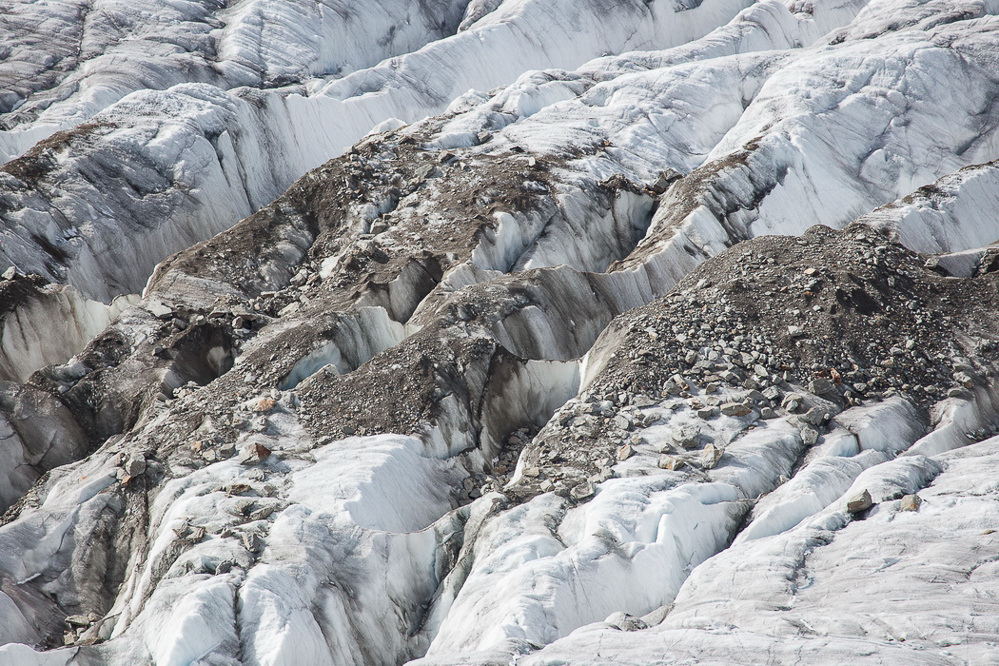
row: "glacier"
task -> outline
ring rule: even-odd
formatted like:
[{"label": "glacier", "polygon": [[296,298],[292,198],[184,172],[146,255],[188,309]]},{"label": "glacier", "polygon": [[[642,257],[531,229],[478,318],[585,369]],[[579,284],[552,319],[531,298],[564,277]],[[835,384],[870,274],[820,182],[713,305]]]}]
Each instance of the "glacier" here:
[{"label": "glacier", "polygon": [[496,0],[348,3],[289,0],[49,3],[3,0],[0,7],[0,550],[0,665],[551,664],[990,663],[999,652],[993,553],[998,533],[993,464],[999,464],[999,188],[999,4],[993,0],[627,0]]}]

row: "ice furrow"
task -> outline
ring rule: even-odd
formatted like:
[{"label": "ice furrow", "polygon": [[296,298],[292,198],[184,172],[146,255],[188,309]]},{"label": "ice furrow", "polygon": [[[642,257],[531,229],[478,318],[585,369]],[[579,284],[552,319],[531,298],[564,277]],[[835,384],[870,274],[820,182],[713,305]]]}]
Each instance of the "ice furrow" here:
[{"label": "ice furrow", "polygon": [[[245,90],[231,95],[207,84],[182,84],[165,91],[138,91],[85,123],[57,134],[5,166],[9,213],[4,218],[4,251],[0,261],[74,285],[90,298],[107,301],[118,293],[139,291],[136,282],[169,253],[191,244],[192,238],[181,239],[164,217],[178,219],[205,239],[273,199],[305,171],[338,154],[380,122],[393,117],[409,121],[442,111],[453,97],[473,86],[484,89],[509,82],[526,69],[539,66],[577,65],[605,50],[619,50],[632,25],[641,26],[641,39],[665,46],[698,36],[740,9],[742,2],[718,2],[684,13],[664,31],[655,30],[644,12],[626,3],[607,15],[599,3],[564,8],[595,36],[592,44],[579,40],[577,34],[547,35],[568,47],[552,51],[536,38],[535,18],[554,10],[537,1],[513,4],[495,24],[478,26],[412,54],[406,58],[347,77],[310,96]],[[113,233],[121,224],[134,226],[132,239],[147,235],[152,221],[168,241],[163,252]],[[78,183],[72,198],[42,196],[48,180],[68,178]],[[451,67],[451,71],[474,73],[474,80],[460,81],[441,75],[443,63],[471,60],[483,63],[481,68]],[[233,150],[218,158],[209,139],[228,134]],[[109,251],[133,255],[114,265],[103,259]],[[139,152],[139,163],[117,164],[123,153]],[[494,57],[494,50],[501,46],[524,61]],[[40,229],[44,241],[32,241],[24,226]],[[123,170],[139,188],[120,189]],[[660,2],[650,10],[666,17],[674,12]],[[379,77],[395,78],[397,69],[403,73],[400,83],[389,85]],[[56,263],[46,250],[50,247],[60,248]],[[426,87],[441,87],[422,100]],[[338,118],[334,125],[324,121],[330,116]],[[146,137],[164,135],[157,142]]]},{"label": "ice furrow", "polygon": [[46,285],[43,280],[33,280],[27,276],[15,276],[3,282],[5,306],[9,308],[0,321],[0,381],[26,382],[34,372],[46,366],[64,364],[119,316],[121,311],[138,300],[138,295],[120,296],[109,306],[83,298],[74,288],[62,285]]},{"label": "ice furrow", "polygon": [[286,2],[279,4],[250,0],[227,6],[214,2],[193,2],[175,6],[143,1],[126,4],[107,2],[66,4],[57,11],[9,1],[3,12],[10,21],[5,30],[8,54],[5,67],[0,68],[0,80],[8,82],[0,147],[0,160],[9,161],[52,133],[79,125],[133,92],[145,89],[164,90],[181,83],[207,83],[221,90],[242,86],[269,88],[301,84],[316,76],[341,76],[353,70],[369,67],[388,57],[407,53],[455,32],[465,8],[463,1],[411,6],[403,2],[381,1],[350,10],[333,3]]},{"label": "ice furrow", "polygon": [[[821,511],[842,516],[846,499],[866,488],[881,503],[917,492],[941,470],[937,463],[917,454],[892,462],[893,457],[924,436],[918,413],[904,399],[890,398],[879,404],[840,411],[857,387],[818,378],[803,386],[785,385],[779,375],[761,374],[758,368],[782,363],[761,353],[758,364],[738,349],[754,330],[712,310],[735,313],[731,300],[708,296],[697,272],[685,281],[688,297],[669,297],[689,308],[688,298],[711,309],[699,319],[728,341],[712,349],[688,343],[706,334],[695,325],[672,335],[664,323],[674,319],[652,305],[629,312],[605,331],[590,354],[604,360],[587,368],[582,394],[559,411],[522,454],[508,494],[531,503],[547,489],[571,499],[603,498],[613,487],[656,482],[680,489],[691,483],[726,485],[746,504],[718,543],[686,569],[698,572],[700,560],[730,570],[732,559],[756,542],[770,542]],[[626,600],[598,596],[589,584],[590,622],[608,618],[559,641],[577,625],[546,622],[543,634],[525,613],[556,614],[556,590],[583,584],[589,567],[578,566],[568,573],[554,567],[560,547],[539,551],[527,534],[519,541],[508,535],[509,547],[481,547],[506,561],[525,561],[512,570],[484,563],[463,576],[466,597],[461,599],[462,612],[450,614],[429,651],[425,663],[462,663],[499,654],[520,654],[541,643],[574,645],[573,638],[647,626],[637,618],[674,601],[673,595],[693,584],[681,576],[671,588],[650,586],[647,581],[660,579],[662,568],[614,579],[643,581],[641,591],[631,589]],[[755,267],[768,266],[766,255],[741,245],[718,257],[753,257]],[[739,533],[741,518],[760,494],[757,516],[730,549],[725,546]],[[470,612],[483,619],[481,632],[461,622]],[[667,357],[654,350],[664,341],[682,347]],[[632,537],[628,552],[644,553],[646,538]],[[537,588],[539,575],[554,592],[537,597],[529,591]],[[811,483],[822,490],[812,505],[802,502]],[[643,363],[644,359],[673,358],[673,368]],[[747,305],[737,294],[753,293],[746,287],[737,287],[730,298]],[[814,324],[806,324],[809,339],[821,338]],[[755,321],[755,331],[770,330],[766,321]],[[790,313],[779,308],[768,312],[767,318]],[[837,468],[842,478],[832,479],[826,467]],[[741,360],[742,372],[724,357]],[[733,369],[711,373],[716,363]],[[697,541],[688,534],[679,540],[687,545]],[[851,233],[863,237],[866,233],[857,226]],[[843,426],[853,431],[844,442]],[[834,454],[843,462],[825,463]],[[835,278],[826,274],[825,290]],[[566,605],[579,609],[579,600]]]}]

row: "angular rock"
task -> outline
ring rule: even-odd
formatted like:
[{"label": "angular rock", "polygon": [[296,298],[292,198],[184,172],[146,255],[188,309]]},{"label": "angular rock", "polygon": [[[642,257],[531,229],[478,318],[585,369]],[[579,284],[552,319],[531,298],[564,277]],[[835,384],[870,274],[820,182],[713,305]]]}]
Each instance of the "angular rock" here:
[{"label": "angular rock", "polygon": [[820,425],[829,418],[829,414],[822,408],[818,407],[813,407],[801,417],[803,420],[812,425]]},{"label": "angular rock", "polygon": [[123,468],[126,475],[132,477],[142,474],[146,469],[146,461],[144,457],[140,456],[133,456],[127,460]]},{"label": "angular rock", "polygon": [[622,631],[630,632],[648,629],[649,625],[641,618],[633,616],[629,614],[621,612],[616,612],[606,618],[605,622],[613,626]]},{"label": "angular rock", "polygon": [[923,501],[918,495],[913,494],[909,494],[902,497],[899,508],[899,511],[914,512],[918,511]]},{"label": "angular rock", "polygon": [[869,491],[865,489],[861,492],[856,494],[847,500],[846,507],[847,512],[854,514],[862,512],[870,508],[873,504],[871,495]]},{"label": "angular rock", "polygon": [[674,433],[673,437],[676,444],[685,449],[692,449],[700,445],[701,435],[700,430],[691,426],[684,426]]},{"label": "angular rock", "polygon": [[683,461],[676,457],[668,455],[661,455],[658,464],[659,468],[674,471],[683,466]]},{"label": "angular rock", "polygon": [[715,467],[723,456],[724,454],[724,449],[716,447],[712,444],[709,444],[702,450],[701,461],[702,466],[706,469],[711,469]]},{"label": "angular rock", "polygon": [[721,405],[720,410],[723,415],[728,416],[739,417],[747,415],[751,413],[752,409],[748,406],[742,403],[736,402],[729,402]]},{"label": "angular rock", "polygon": [[628,431],[633,430],[634,424],[631,418],[625,415],[619,414],[614,418],[613,422],[615,426],[621,429]]},{"label": "angular rock", "polygon": [[835,384],[830,379],[823,377],[813,378],[809,383],[808,388],[811,393],[818,395],[828,394],[836,391]]},{"label": "angular rock", "polygon": [[241,450],[239,458],[240,464],[247,465],[254,465],[266,459],[271,455],[271,451],[264,445],[258,443],[246,444]]},{"label": "angular rock", "polygon": [[578,501],[584,499],[591,497],[595,494],[595,489],[592,483],[588,481],[586,481],[573,487],[570,492],[570,497]]}]

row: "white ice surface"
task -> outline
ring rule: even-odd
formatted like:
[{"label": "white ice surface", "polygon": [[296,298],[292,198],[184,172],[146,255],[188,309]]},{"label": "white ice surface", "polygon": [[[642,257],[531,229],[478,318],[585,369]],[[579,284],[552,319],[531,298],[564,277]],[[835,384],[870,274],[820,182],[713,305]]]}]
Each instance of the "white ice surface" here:
[{"label": "white ice surface", "polygon": [[[995,621],[994,557],[988,554],[994,543],[993,526],[999,518],[989,489],[999,443],[996,438],[943,455],[936,461],[920,457],[900,459],[873,467],[861,475],[844,496],[867,487],[878,504],[863,521],[851,520],[837,504],[783,534],[739,543],[696,568],[679,593],[673,608],[660,625],[646,631],[625,633],[594,624],[516,663],[553,664],[568,660],[599,663],[598,653],[617,663],[757,663],[761,661],[807,659],[810,664],[881,663],[943,664],[988,662],[996,652],[999,627]],[[899,512],[895,496],[916,491],[924,502],[918,512]]]}]

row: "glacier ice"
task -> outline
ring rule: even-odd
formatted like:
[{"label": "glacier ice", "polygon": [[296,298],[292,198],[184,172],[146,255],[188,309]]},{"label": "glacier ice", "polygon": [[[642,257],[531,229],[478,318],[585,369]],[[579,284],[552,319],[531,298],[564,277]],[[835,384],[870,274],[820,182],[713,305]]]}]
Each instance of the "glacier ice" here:
[{"label": "glacier ice", "polygon": [[[760,663],[988,663],[999,647],[993,600],[994,470],[997,458],[996,189],[996,2],[899,0],[638,2],[532,0],[327,2],[37,3],[4,1],[0,102],[0,420],[0,664]],[[866,492],[873,506],[858,511],[848,500]]]}]

